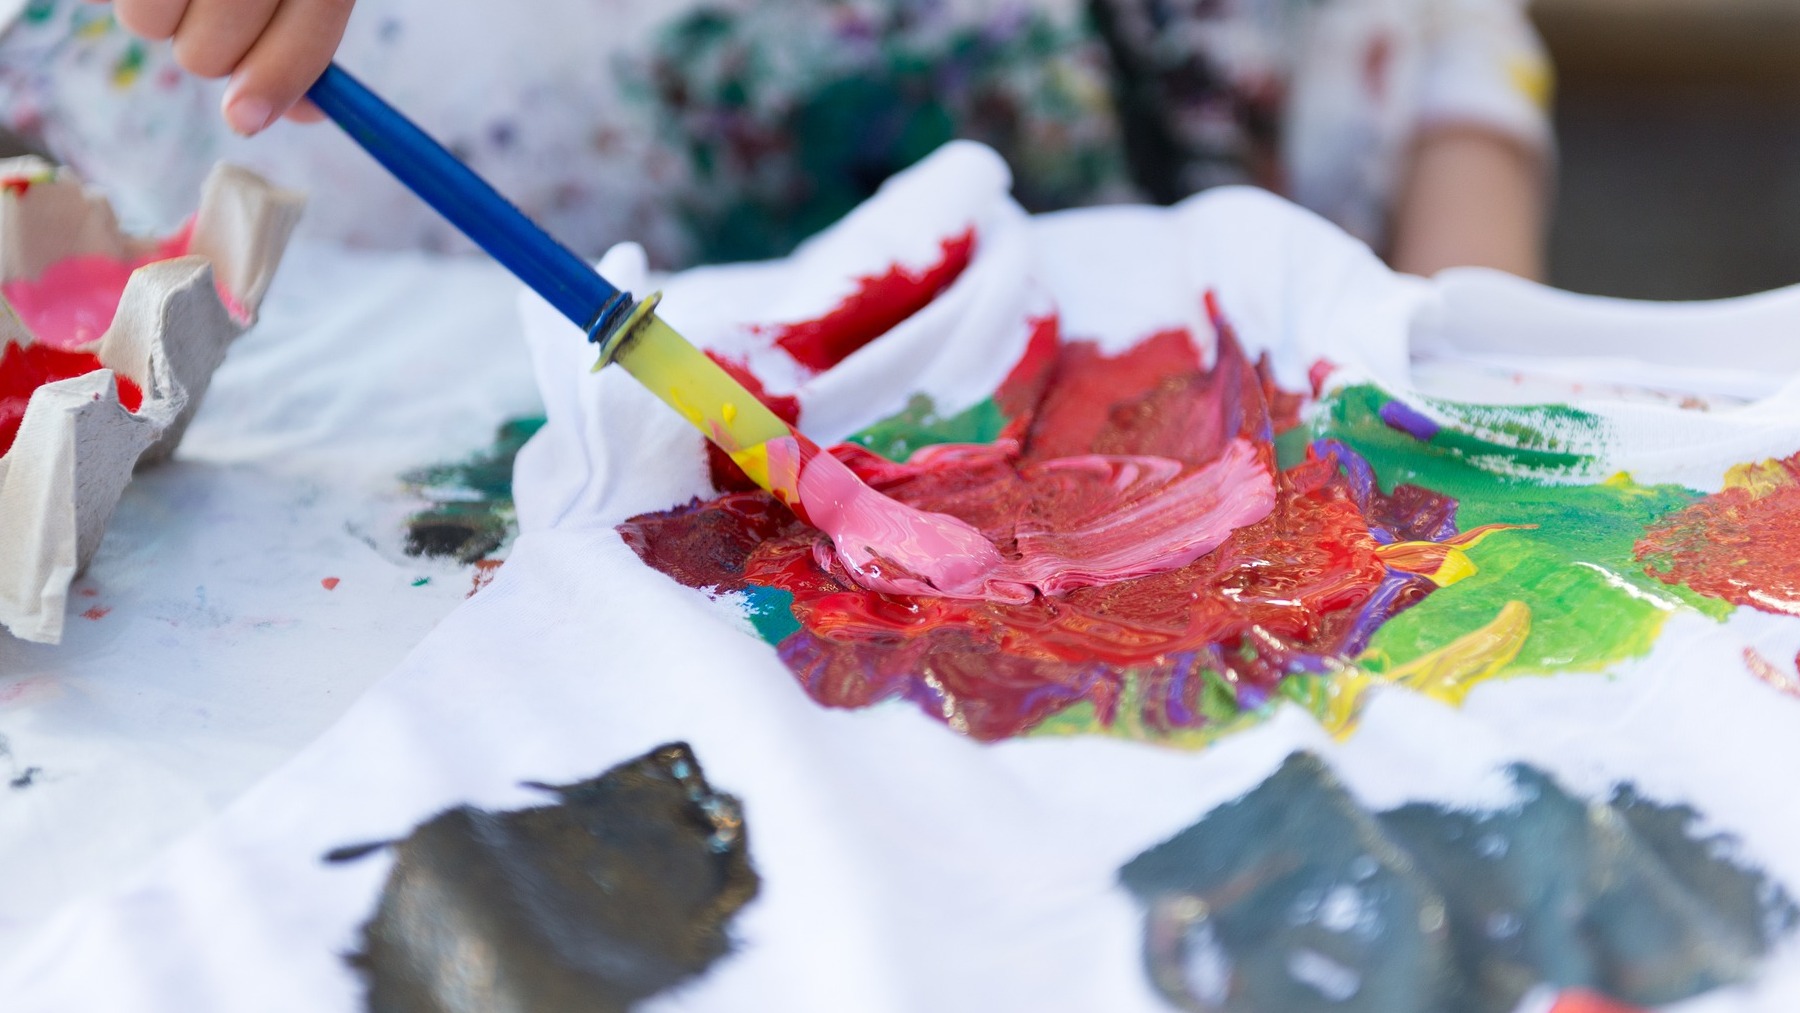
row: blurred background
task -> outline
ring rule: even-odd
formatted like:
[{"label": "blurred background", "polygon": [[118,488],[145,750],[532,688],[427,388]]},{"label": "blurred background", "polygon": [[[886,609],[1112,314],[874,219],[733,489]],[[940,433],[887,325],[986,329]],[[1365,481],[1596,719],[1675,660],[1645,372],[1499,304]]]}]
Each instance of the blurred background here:
[{"label": "blurred background", "polygon": [[1552,283],[1575,291],[1653,299],[1700,299],[1742,294],[1800,282],[1800,0],[1535,0],[1531,11],[1552,53],[1560,81],[1556,116],[1561,152],[1550,265]]},{"label": "blurred background", "polygon": [[[1745,294],[1800,282],[1800,0],[1533,0],[1532,11],[1559,73],[1556,120],[1561,150],[1550,255],[1551,283],[1574,291],[1648,299],[1703,299]],[[0,154],[18,153],[18,143],[0,133]]]}]

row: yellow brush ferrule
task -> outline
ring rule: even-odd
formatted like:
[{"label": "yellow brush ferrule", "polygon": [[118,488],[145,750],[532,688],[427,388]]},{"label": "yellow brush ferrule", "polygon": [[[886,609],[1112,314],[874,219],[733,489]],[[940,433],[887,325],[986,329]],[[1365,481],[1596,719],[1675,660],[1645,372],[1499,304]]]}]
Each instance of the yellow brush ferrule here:
[{"label": "yellow brush ferrule", "polygon": [[[657,294],[644,299],[602,348],[596,370],[614,361],[734,458],[769,441],[790,435],[790,427],[711,359],[654,314],[661,295]],[[751,466],[751,477],[767,487],[767,469]]]}]

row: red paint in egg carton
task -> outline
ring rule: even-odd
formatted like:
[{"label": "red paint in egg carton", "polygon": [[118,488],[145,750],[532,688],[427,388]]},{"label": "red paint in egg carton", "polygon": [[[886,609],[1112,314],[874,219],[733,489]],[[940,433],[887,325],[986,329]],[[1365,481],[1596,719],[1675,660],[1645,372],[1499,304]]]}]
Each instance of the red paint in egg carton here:
[{"label": "red paint in egg carton", "polygon": [[[105,368],[97,356],[81,352],[64,351],[46,344],[23,346],[14,344],[6,346],[0,354],[0,457],[9,452],[17,436],[32,394],[44,385],[89,374]],[[115,374],[120,403],[127,411],[135,413],[142,407],[143,393],[139,386],[124,376]]]},{"label": "red paint in egg carton", "polygon": [[124,234],[107,202],[67,173],[37,158],[0,161],[0,182],[7,182],[0,208],[0,291],[8,303],[0,312],[0,625],[28,642],[58,643],[68,615],[69,584],[93,558],[118,499],[136,469],[172,454],[230,344],[249,325],[279,262],[303,201],[244,170],[221,165],[208,179],[191,226],[167,239],[145,239]]},{"label": "red paint in egg carton", "polygon": [[51,264],[36,279],[16,279],[0,284],[0,292],[39,343],[63,350],[85,349],[98,342],[112,323],[131,275],[143,266],[188,255],[194,226],[191,219],[187,226],[146,253],[129,257],[89,254],[68,257]]}]

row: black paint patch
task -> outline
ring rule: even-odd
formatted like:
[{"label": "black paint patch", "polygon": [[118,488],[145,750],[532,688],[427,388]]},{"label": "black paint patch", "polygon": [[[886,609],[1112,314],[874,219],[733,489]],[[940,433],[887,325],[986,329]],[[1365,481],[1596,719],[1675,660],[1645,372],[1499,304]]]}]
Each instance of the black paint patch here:
[{"label": "black paint patch", "polygon": [[726,923],[758,892],[759,880],[749,862],[745,827],[738,800],[712,790],[687,745],[667,745],[590,781],[547,789],[559,796],[559,804],[508,812],[490,812],[464,806],[437,815],[396,846],[395,864],[374,917],[364,928],[364,950],[351,959],[368,982],[368,1008],[379,1013],[440,1013],[499,1009],[547,1013],[621,1010],[699,974],[730,950]]},{"label": "black paint patch", "polygon": [[36,782],[37,777],[43,772],[41,767],[32,766],[26,768],[10,780],[9,785],[12,790],[23,790],[32,787]]},{"label": "black paint patch", "polygon": [[1146,907],[1146,960],[1157,987],[1180,1008],[1225,1013],[1278,1010],[1288,1013],[1509,1013],[1535,985],[1589,989],[1635,1005],[1663,1005],[1749,979],[1776,938],[1794,926],[1796,907],[1775,883],[1728,860],[1729,841],[1694,837],[1695,811],[1645,800],[1627,785],[1605,803],[1574,799],[1540,770],[1514,766],[1519,802],[1502,812],[1461,812],[1419,803],[1376,815],[1360,807],[1317,757],[1297,753],[1261,786],[1123,867],[1120,880]]}]

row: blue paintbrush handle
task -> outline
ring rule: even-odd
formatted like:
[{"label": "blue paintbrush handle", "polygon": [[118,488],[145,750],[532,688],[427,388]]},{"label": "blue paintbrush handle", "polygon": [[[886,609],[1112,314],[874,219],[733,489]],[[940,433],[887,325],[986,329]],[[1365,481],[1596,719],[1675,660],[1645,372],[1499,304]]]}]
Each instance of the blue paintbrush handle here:
[{"label": "blue paintbrush handle", "polygon": [[404,116],[334,64],[308,92],[309,99],[403,183],[587,333],[592,341],[603,341],[633,307],[633,297],[609,283],[581,258],[552,238],[487,183]]}]

